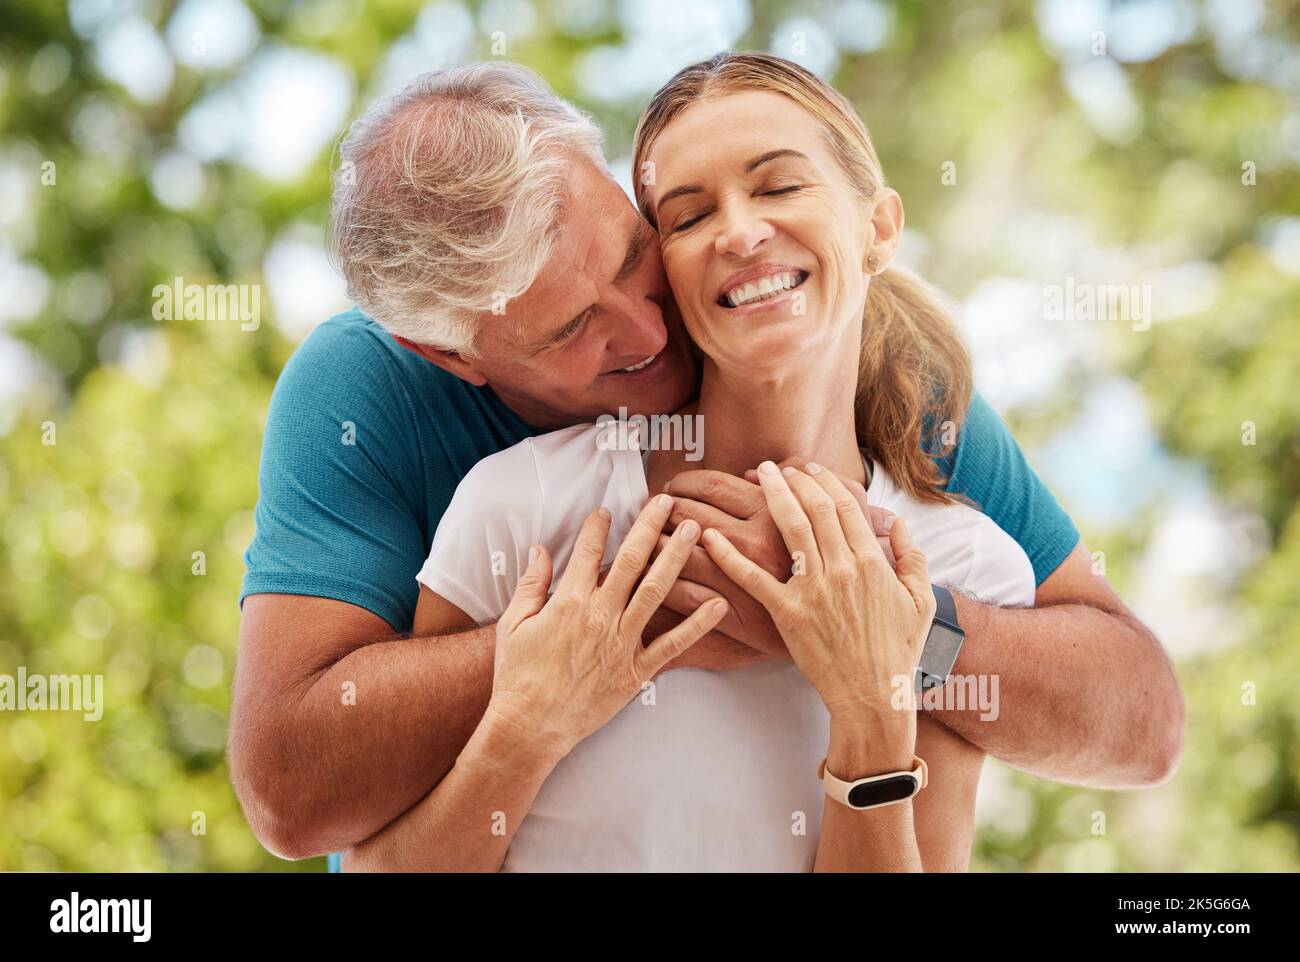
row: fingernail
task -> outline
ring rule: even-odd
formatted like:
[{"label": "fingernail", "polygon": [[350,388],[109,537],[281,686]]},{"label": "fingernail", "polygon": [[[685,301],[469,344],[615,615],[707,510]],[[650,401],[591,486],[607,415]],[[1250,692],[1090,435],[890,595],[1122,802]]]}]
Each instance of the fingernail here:
[{"label": "fingernail", "polygon": [[667,511],[671,509],[674,500],[669,496],[665,494],[661,494],[656,497],[655,506],[659,511]]},{"label": "fingernail", "polygon": [[883,523],[883,528],[886,533],[889,533],[897,517],[891,514],[885,517]]},{"label": "fingernail", "polygon": [[694,520],[688,519],[683,524],[679,525],[674,533],[675,538],[676,536],[693,543],[699,534],[699,525]]},{"label": "fingernail", "polygon": [[598,514],[603,520],[607,521],[611,520],[611,515],[609,511],[606,507],[602,506],[598,509]]},{"label": "fingernail", "polygon": [[796,470],[792,467],[788,466],[783,468],[781,472],[783,476],[789,478],[793,476]]},{"label": "fingernail", "polygon": [[809,462],[805,465],[805,469],[808,474],[813,475],[820,473],[821,469],[820,465],[814,462]]},{"label": "fingernail", "polygon": [[665,493],[669,492],[672,483],[671,479],[663,485],[662,491]]},{"label": "fingernail", "polygon": [[775,475],[778,471],[777,466],[772,461],[768,460],[763,462],[759,465],[759,472],[770,475]]},{"label": "fingernail", "polygon": [[530,566],[534,564],[539,556],[538,547],[534,546],[529,549],[528,565]]},{"label": "fingernail", "polygon": [[703,541],[707,544],[712,544],[717,541],[717,532],[713,529],[706,529],[703,534]]},{"label": "fingernail", "polygon": [[726,608],[726,602],[722,599],[716,599],[709,605],[709,615],[719,617],[725,614]]}]

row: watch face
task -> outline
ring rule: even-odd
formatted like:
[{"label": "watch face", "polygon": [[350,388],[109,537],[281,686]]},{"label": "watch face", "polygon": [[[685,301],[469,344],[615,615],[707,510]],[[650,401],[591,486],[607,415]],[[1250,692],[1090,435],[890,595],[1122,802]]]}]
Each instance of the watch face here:
[{"label": "watch face", "polygon": [[946,679],[952,670],[964,640],[964,634],[939,623],[933,623],[926,640],[918,666],[924,673]]},{"label": "watch face", "polygon": [[861,808],[881,803],[898,801],[909,797],[914,794],[917,782],[913,775],[902,774],[893,777],[855,786],[848,793],[849,804],[854,807]]}]

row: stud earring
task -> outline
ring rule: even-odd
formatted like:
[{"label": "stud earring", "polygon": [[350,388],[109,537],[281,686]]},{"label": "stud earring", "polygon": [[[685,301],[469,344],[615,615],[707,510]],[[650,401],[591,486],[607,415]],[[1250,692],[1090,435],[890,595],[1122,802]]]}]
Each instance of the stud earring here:
[{"label": "stud earring", "polygon": [[867,260],[867,264],[869,271],[873,274],[878,270],[879,264],[879,258],[874,254],[870,254]]}]

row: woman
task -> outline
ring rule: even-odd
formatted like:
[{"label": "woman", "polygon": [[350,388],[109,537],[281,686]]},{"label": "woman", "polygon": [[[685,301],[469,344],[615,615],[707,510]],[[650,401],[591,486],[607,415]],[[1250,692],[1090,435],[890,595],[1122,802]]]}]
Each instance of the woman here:
[{"label": "woman", "polygon": [[[527,441],[481,462],[461,484],[425,564],[415,631],[432,634],[499,618],[494,689],[488,711],[451,772],[424,800],[344,858],[349,869],[961,870],[968,861],[981,750],[895,700],[910,685],[933,612],[932,577],[1007,604],[1032,603],[1034,581],[1027,557],[993,522],[949,498],[924,445],[944,421],[960,422],[970,387],[969,363],[950,322],[920,284],[889,268],[904,224],[901,201],[885,184],[865,127],[845,100],[803,69],[774,57],[725,55],[683,71],[657,94],[636,130],[641,209],[659,232],[665,268],[688,330],[705,357],[700,400],[682,414],[700,416],[708,429],[703,463],[686,463],[684,451],[637,451],[618,425],[579,426]],[[662,668],[728,614],[720,598],[704,602],[683,624],[642,648],[641,632],[697,544],[768,610],[790,657],[724,673]],[[647,497],[688,467],[742,473],[758,464],[758,482],[795,562],[789,581],[779,581],[744,558],[719,533],[685,521],[650,562],[672,499]],[[920,768],[929,765],[929,783],[914,799],[862,812],[825,794],[821,770],[845,781]],[[841,477],[867,486],[868,502],[894,511],[892,571]],[[790,458],[816,458],[802,471],[775,465]]]}]

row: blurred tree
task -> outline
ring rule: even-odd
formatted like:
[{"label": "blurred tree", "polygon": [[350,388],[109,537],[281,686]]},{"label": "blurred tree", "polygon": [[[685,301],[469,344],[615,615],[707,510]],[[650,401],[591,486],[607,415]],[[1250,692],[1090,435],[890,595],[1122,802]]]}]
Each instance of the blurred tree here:
[{"label": "blurred tree", "polygon": [[[243,869],[288,867],[260,849],[242,819],[223,759],[243,550],[250,535],[262,419],[275,377],[292,347],[270,302],[257,332],[218,322],[154,321],[153,286],[171,282],[262,284],[267,250],[290,224],[326,222],[329,144],[294,177],[272,180],[235,153],[201,161],[197,194],[178,203],[161,175],[187,121],[228,147],[247,118],[194,114],[195,107],[234,89],[260,54],[288,49],[319,53],[342,65],[352,82],[351,114],[381,92],[393,45],[410,38],[425,7],[426,35],[447,35],[461,5],[429,6],[419,0],[248,0],[258,41],[242,60],[201,70],[179,61],[159,100],[141,100],[109,77],[94,18],[133,13],[163,35],[179,2],[5,0],[0,46],[0,272],[0,339],[19,338],[50,368],[55,384],[37,383],[0,422],[0,672],[104,672],[109,709],[99,723],[52,712],[0,718],[0,869]],[[989,869],[1300,869],[1300,751],[1296,702],[1286,687],[1300,679],[1295,587],[1300,580],[1300,407],[1289,399],[1300,350],[1297,269],[1278,264],[1260,224],[1300,214],[1294,78],[1296,2],[1272,3],[1246,33],[1210,27],[1224,19],[1246,21],[1255,4],[1195,6],[1196,29],[1150,56],[1117,57],[1060,45],[1056,2],[733,2],[716,10],[748,12],[738,47],[821,57],[870,125],[889,180],[904,195],[915,258],[928,278],[964,297],[988,278],[1026,275],[1043,234],[1081,232],[1136,273],[1180,262],[1213,266],[1218,291],[1212,306],[1140,334],[1109,331],[1098,358],[1069,361],[1052,398],[1011,411],[1013,426],[1030,446],[1057,434],[1098,376],[1120,370],[1141,385],[1167,448],[1202,465],[1225,501],[1264,519],[1267,544],[1235,598],[1249,619],[1247,637],[1181,665],[1192,724],[1181,774],[1158,791],[1113,794],[1052,785],[989,766],[999,793],[977,840],[974,867]],[[612,158],[624,157],[646,93],[613,100],[591,86],[589,55],[625,42],[636,5],[534,4],[535,29],[509,40],[508,57],[530,65],[600,120]],[[1084,533],[1123,590],[1148,532],[1141,524]],[[494,57],[483,3],[475,3],[464,60]],[[1121,47],[1138,29],[1111,34]]]}]

